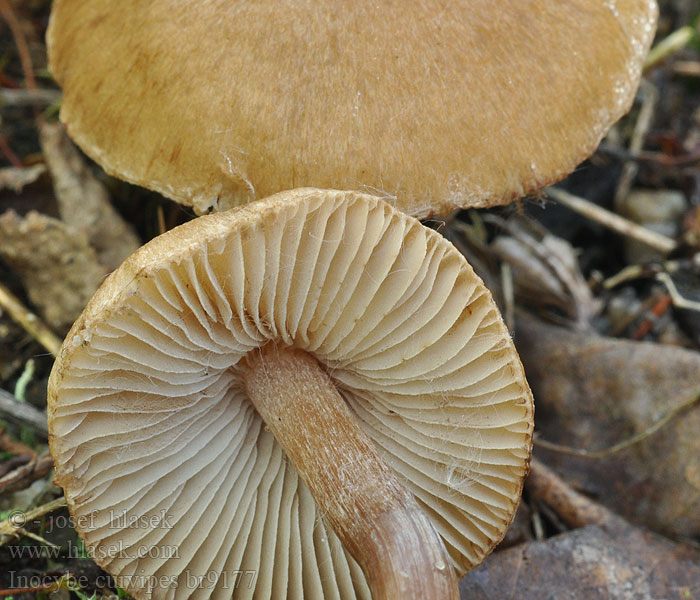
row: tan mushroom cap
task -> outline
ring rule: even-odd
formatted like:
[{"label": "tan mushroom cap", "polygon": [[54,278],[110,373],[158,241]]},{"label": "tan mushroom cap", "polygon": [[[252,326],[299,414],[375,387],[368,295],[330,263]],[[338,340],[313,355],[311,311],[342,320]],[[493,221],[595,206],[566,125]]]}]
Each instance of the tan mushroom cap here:
[{"label": "tan mushroom cap", "polygon": [[[368,598],[365,576],[326,524],[307,488],[247,398],[238,365],[248,354],[270,342],[307,351],[327,370],[361,427],[430,517],[460,575],[481,560],[501,538],[516,509],[528,464],[533,424],[532,398],[519,359],[488,290],[449,241],[377,198],[359,193],[306,189],[282,193],[255,204],[194,220],[143,246],[106,280],[67,336],[49,381],[49,425],[52,456],[78,531],[99,564],[116,576],[118,584],[139,598],[229,597],[235,593],[277,598]],[[236,592],[231,578],[237,573],[250,590]]]},{"label": "tan mushroom cap", "polygon": [[48,39],[51,71],[65,92],[60,116],[81,148],[116,176],[156,190],[202,213],[212,208],[225,209],[287,189],[309,186],[359,190],[394,198],[399,210],[421,217],[462,207],[505,203],[561,179],[594,150],[609,127],[629,109],[640,77],[642,61],[653,37],[657,11],[655,0],[503,0],[330,2],[212,0],[208,2],[119,0],[56,0],[54,4]]}]

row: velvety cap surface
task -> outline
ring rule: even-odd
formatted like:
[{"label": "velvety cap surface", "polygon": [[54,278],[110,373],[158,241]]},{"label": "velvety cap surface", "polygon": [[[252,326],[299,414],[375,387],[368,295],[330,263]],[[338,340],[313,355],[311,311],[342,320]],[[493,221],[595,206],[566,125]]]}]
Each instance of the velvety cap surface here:
[{"label": "velvety cap surface", "polygon": [[492,0],[426,1],[194,0],[56,0],[48,35],[51,72],[65,90],[61,116],[72,136],[87,153],[117,177],[154,189],[201,212],[230,207],[295,187],[309,186],[359,190],[392,198],[400,210],[421,217],[462,207],[504,203],[562,178],[593,151],[609,127],[629,109],[654,32],[657,9],[655,0]]},{"label": "velvety cap surface", "polygon": [[[354,598],[369,594],[363,574],[324,521],[308,490],[246,396],[239,363],[249,353],[270,342],[302,349],[314,356],[328,372],[363,429],[433,521],[459,574],[479,562],[503,535],[517,504],[527,469],[532,431],[532,398],[514,347],[489,293],[458,251],[443,237],[373,196],[307,189],[279,194],[259,203],[194,220],[150,242],[109,277],[66,338],[49,383],[49,428],[57,475],[80,533],[97,562],[117,577],[117,583],[140,598],[152,591],[154,598],[231,597],[233,573],[263,597]],[[204,580],[204,587],[194,592],[187,584]]]}]

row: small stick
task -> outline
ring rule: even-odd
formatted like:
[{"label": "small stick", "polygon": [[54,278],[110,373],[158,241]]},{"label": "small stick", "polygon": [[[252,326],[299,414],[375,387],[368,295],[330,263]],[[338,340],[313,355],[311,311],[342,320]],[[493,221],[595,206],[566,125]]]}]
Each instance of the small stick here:
[{"label": "small stick", "polygon": [[61,497],[28,511],[13,511],[9,517],[0,523],[0,546],[4,545],[29,523],[54,511],[66,506],[66,501],[64,497]]},{"label": "small stick", "polygon": [[651,126],[658,97],[658,93],[655,87],[645,79],[640,82],[640,89],[643,99],[640,111],[630,140],[629,151],[631,158],[625,162],[616,189],[614,199],[614,207],[619,210],[628,195],[639,170],[639,166],[636,160],[643,148],[644,140]]},{"label": "small stick", "polygon": [[34,106],[36,105],[49,106],[55,104],[61,100],[61,94],[58,90],[50,89],[12,89],[4,88],[0,90],[0,103],[4,106],[13,106],[22,107],[28,105]]},{"label": "small stick", "polygon": [[678,61],[673,65],[673,69],[674,73],[682,76],[691,77],[700,77],[700,61]]},{"label": "small stick", "polygon": [[16,456],[25,456],[28,460],[25,462],[29,462],[32,458],[36,456],[36,451],[26,444],[21,441],[16,440],[10,435],[5,432],[4,428],[0,428],[0,450]]},{"label": "small stick", "polygon": [[594,459],[601,459],[625,449],[642,441],[654,434],[677,416],[697,403],[700,399],[700,389],[697,389],[689,398],[670,410],[658,421],[643,431],[623,441],[608,448],[600,450],[588,450],[566,446],[547,441],[536,437],[534,440],[534,444],[539,447],[563,454],[585,458]]},{"label": "small stick", "polygon": [[532,526],[536,541],[542,541],[545,537],[544,532],[544,528],[541,515],[539,511],[539,502],[533,500],[531,503],[532,515],[531,520]]},{"label": "small stick", "polygon": [[640,111],[631,136],[629,147],[629,152],[632,158],[637,157],[642,150],[645,137],[650,129],[656,103],[658,99],[658,92],[655,86],[646,80],[642,80],[640,84],[640,89],[643,95],[643,99]]},{"label": "small stick", "polygon": [[[557,533],[562,533],[568,530],[569,528],[561,519],[557,513],[549,506],[543,502],[531,496],[530,500],[536,504],[541,519],[546,518],[550,526],[554,528]],[[533,533],[534,531],[534,524],[533,526]]]},{"label": "small stick", "polygon": [[630,336],[630,339],[637,340],[641,340],[652,331],[659,321],[668,311],[672,303],[670,295],[664,293],[658,294],[659,290],[655,290],[651,297],[653,301],[650,309],[646,311],[643,317],[635,329]]},{"label": "small stick", "polygon": [[637,264],[632,265],[628,265],[616,274],[603,281],[603,289],[608,290],[612,289],[623,283],[640,278],[648,274],[648,268],[643,265]]},{"label": "small stick", "polygon": [[609,510],[576,491],[548,467],[533,457],[530,464],[530,473],[526,481],[526,486],[531,496],[539,499],[553,510],[567,526],[575,528],[593,524],[602,525],[614,525],[624,522],[622,519]]},{"label": "small stick", "polygon": [[0,417],[6,420],[30,427],[34,431],[39,434],[45,439],[48,439],[47,419],[44,411],[40,411],[30,404],[18,400],[10,393],[0,388]]},{"label": "small stick", "polygon": [[157,227],[159,236],[167,231],[167,229],[165,221],[164,212],[162,204],[157,204]]},{"label": "small stick", "polygon": [[20,60],[27,84],[30,89],[36,88],[36,83],[29,48],[25,37],[22,31],[21,26],[8,0],[0,0],[0,13],[9,26],[15,42]]},{"label": "small stick", "polygon": [[19,528],[17,531],[22,534],[22,536],[26,537],[42,544],[55,548],[60,548],[60,546],[48,541],[40,536],[24,529],[25,528]]},{"label": "small stick", "polygon": [[589,201],[557,188],[548,188],[546,193],[561,204],[582,215],[605,226],[612,230],[641,242],[655,249],[664,254],[668,254],[677,248],[677,244],[675,240],[646,228],[601,207]]},{"label": "small stick", "polygon": [[504,320],[509,332],[512,334],[514,330],[515,320],[515,316],[514,307],[515,303],[514,294],[514,288],[512,270],[509,263],[503,261],[501,264],[501,276],[502,290],[504,305]]},{"label": "small stick", "polygon": [[620,319],[613,328],[612,332],[612,337],[618,337],[635,321],[642,315],[648,312],[652,307],[658,298],[656,294],[652,294],[647,298],[634,310]]},{"label": "small stick", "polygon": [[41,584],[36,586],[19,588],[7,589],[0,589],[0,597],[4,597],[30,593],[46,591],[50,592],[54,591],[58,589],[58,584],[55,582],[49,582],[51,583]]},{"label": "small stick", "polygon": [[673,32],[655,45],[649,52],[644,63],[643,67],[645,71],[655,66],[668,57],[684,47],[691,41],[695,34],[695,30],[691,25],[686,25]]},{"label": "small stick", "polygon": [[[37,88],[31,57],[28,44],[16,15],[9,0],[0,0],[0,13],[8,25],[13,36],[25,77],[25,81],[27,88],[33,90]],[[37,119],[41,120],[41,116],[39,108],[36,104],[34,107]]]},{"label": "small stick", "polygon": [[6,475],[14,470],[23,466],[30,462],[32,458],[32,454],[24,455],[14,456],[8,460],[6,460],[0,463],[0,480]]},{"label": "small stick", "polygon": [[668,273],[662,272],[656,274],[656,279],[662,282],[666,287],[672,302],[675,307],[682,309],[691,310],[700,312],[700,302],[687,299],[681,295],[671,277]]},{"label": "small stick", "polygon": [[[70,572],[67,572],[56,580],[29,587],[6,589],[0,589],[0,598],[9,596],[22,595],[34,592],[49,592],[48,598],[54,598],[53,592],[58,592],[64,590],[68,592],[74,592],[80,599],[89,597],[83,593],[83,589],[75,578]],[[101,597],[117,598],[117,595],[105,596],[99,596]],[[45,594],[35,596],[43,598],[47,595]],[[97,598],[96,594],[93,594],[92,598]],[[45,574],[44,579],[49,576]]]},{"label": "small stick", "polygon": [[[662,152],[640,151],[635,158],[640,161],[653,162],[659,165],[667,167],[673,167],[694,166],[700,159],[700,153],[696,150],[689,153],[678,155],[669,155]],[[700,63],[696,64],[700,67]]]},{"label": "small stick", "polygon": [[21,160],[14,152],[9,145],[7,141],[4,136],[0,133],[0,151],[3,155],[13,167],[18,168],[22,168],[23,164]]},{"label": "small stick", "polygon": [[0,308],[4,309],[8,312],[9,316],[25,329],[32,337],[54,356],[57,356],[61,346],[61,341],[39,318],[39,317],[27,309],[11,291],[0,282]]},{"label": "small stick", "polygon": [[45,476],[54,467],[52,458],[47,450],[39,456],[35,456],[30,462],[17,468],[0,479],[0,494],[5,494],[11,492],[25,489],[33,482]]},{"label": "small stick", "polygon": [[632,265],[625,267],[619,272],[606,280],[602,284],[604,289],[608,290],[628,281],[644,277],[657,276],[660,272],[669,273],[675,273],[684,269],[698,271],[700,268],[700,253],[696,253],[692,257],[675,260],[670,260],[659,263],[639,264]]}]

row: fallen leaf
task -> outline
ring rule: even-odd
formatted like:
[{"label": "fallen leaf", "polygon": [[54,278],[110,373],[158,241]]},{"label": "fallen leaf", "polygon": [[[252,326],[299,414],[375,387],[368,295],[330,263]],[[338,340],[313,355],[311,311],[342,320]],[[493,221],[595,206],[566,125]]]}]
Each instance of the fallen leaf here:
[{"label": "fallen leaf", "polygon": [[680,600],[700,597],[700,552],[691,545],[675,544],[663,538],[628,525],[608,530],[596,524],[552,537],[543,542],[531,542],[493,554],[460,581],[461,598],[471,600],[513,599],[520,600]]},{"label": "fallen leaf", "polygon": [[[700,394],[700,353],[671,346],[606,338],[584,332],[575,332],[523,317],[518,322],[515,338],[536,402],[536,432],[546,440],[570,447],[592,450],[608,448],[646,430],[679,405]],[[700,491],[686,475],[700,470],[700,405],[696,404],[638,443],[600,459],[583,458],[535,447],[537,456],[560,473],[575,487],[631,521],[673,536],[700,536]]]},{"label": "fallen leaf", "polygon": [[91,246],[95,248],[100,263],[113,270],[129,255],[140,246],[139,240],[131,226],[126,223],[110,203],[108,190],[93,174],[60,123],[50,124],[44,123],[40,130],[43,153],[51,175],[62,220],[74,229],[85,233]]},{"label": "fallen leaf", "polygon": [[23,219],[11,210],[0,216],[0,256],[19,276],[31,301],[49,326],[59,333],[65,332],[81,312],[106,275],[106,269],[99,264],[94,250],[90,247],[86,238],[60,221],[33,211]]}]

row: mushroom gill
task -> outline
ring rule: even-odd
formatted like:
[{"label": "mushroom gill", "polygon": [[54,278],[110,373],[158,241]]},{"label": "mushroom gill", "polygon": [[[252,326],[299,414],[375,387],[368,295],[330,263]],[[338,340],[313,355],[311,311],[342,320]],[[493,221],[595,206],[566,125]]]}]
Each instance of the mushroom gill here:
[{"label": "mushroom gill", "polygon": [[197,219],[163,235],[136,252],[104,283],[66,338],[49,383],[49,423],[57,476],[80,534],[96,561],[116,577],[117,583],[138,598],[224,597],[367,598],[370,592],[362,570],[324,519],[325,515],[249,399],[245,379],[248,360],[270,346],[308,353],[330,378],[358,425],[432,522],[458,575],[479,563],[503,535],[513,515],[527,469],[532,433],[532,398],[519,360],[489,292],[456,249],[443,237],[374,197],[357,193],[304,189],[278,194],[260,203]]}]

